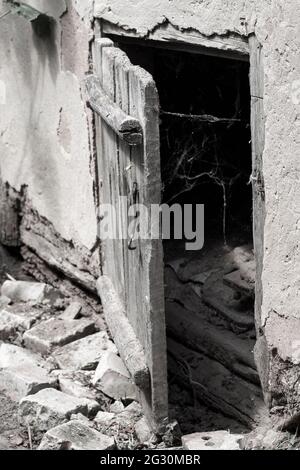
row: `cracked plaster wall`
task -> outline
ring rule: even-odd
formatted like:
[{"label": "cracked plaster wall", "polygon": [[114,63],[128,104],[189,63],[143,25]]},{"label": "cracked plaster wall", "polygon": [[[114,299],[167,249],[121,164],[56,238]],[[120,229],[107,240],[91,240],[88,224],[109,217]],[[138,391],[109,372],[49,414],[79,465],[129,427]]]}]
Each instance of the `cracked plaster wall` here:
[{"label": "cracked plaster wall", "polygon": [[91,23],[92,1],[36,0],[27,0],[28,4],[53,17],[55,21],[51,35],[46,38],[39,37],[35,32],[30,22],[21,17],[11,15],[0,21],[0,83],[2,91],[0,102],[0,168],[2,180],[9,182],[17,191],[23,185],[27,185],[29,199],[36,210],[50,221],[65,240],[73,240],[89,249],[94,246],[96,238],[96,226],[95,205],[93,195],[93,165],[91,161],[91,145],[90,140],[91,114],[86,108],[81,85],[84,75],[89,69],[89,40],[91,36]]}]

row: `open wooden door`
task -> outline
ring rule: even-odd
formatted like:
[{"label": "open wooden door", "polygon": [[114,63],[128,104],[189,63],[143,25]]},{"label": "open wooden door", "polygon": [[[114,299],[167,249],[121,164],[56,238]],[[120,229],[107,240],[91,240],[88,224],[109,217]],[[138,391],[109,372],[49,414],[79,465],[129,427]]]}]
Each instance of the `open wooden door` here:
[{"label": "open wooden door", "polygon": [[[103,304],[106,320],[119,351],[137,386],[144,409],[154,428],[158,429],[166,423],[168,406],[167,387],[166,341],[164,303],[163,258],[162,243],[160,239],[143,239],[137,238],[139,214],[131,206],[131,216],[128,218],[128,207],[138,203],[150,208],[151,204],[160,204],[161,192],[159,124],[159,98],[152,76],[142,68],[132,65],[125,53],[118,48],[108,39],[99,39],[95,41],[94,54],[94,74],[88,77],[86,83],[90,105],[95,111],[98,168],[100,192],[99,235],[102,242],[102,260],[103,275],[98,281],[98,290]],[[107,238],[107,214],[100,210],[103,204],[111,204],[116,210],[115,227],[117,235],[114,239]],[[146,222],[150,224],[150,211]]]}]

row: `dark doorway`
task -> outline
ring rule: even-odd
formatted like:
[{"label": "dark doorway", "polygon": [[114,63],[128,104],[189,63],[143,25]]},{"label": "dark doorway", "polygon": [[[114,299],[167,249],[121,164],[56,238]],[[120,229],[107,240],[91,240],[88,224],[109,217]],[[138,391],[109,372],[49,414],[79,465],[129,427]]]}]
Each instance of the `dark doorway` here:
[{"label": "dark doorway", "polygon": [[259,379],[254,363],[253,350],[255,342],[254,300],[255,274],[255,262],[253,250],[252,192],[251,177],[252,172],[250,110],[249,62],[156,47],[146,47],[133,43],[119,45],[124,49],[133,63],[147,69],[155,80],[160,96],[161,173],[163,186],[162,203],[179,204],[182,208],[186,204],[205,204],[205,246],[199,251],[186,251],[186,240],[164,240],[165,282],[165,304],[167,321],[170,417],[178,419],[183,433],[224,429],[243,431],[256,425],[265,414]]}]

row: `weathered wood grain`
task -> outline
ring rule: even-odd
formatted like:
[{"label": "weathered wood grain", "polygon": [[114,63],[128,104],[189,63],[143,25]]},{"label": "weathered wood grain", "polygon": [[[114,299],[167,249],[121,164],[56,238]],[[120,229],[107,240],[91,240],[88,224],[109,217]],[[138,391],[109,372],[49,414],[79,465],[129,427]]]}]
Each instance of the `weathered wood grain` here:
[{"label": "weathered wood grain", "polygon": [[118,296],[115,291],[111,280],[105,276],[101,276],[97,282],[97,289],[102,301],[106,321],[119,352],[125,363],[136,385],[142,390],[148,390],[150,385],[150,375],[143,349],[137,338],[125,312],[124,308]]},{"label": "weathered wood grain", "polygon": [[101,85],[100,79],[95,75],[90,75],[85,79],[85,83],[88,96],[88,101],[92,109],[103,118],[106,122],[115,132],[122,139],[130,145],[139,145],[142,141],[142,129],[140,123],[135,119],[123,112],[121,108],[108,98]]},{"label": "weathered wood grain", "polygon": [[257,342],[255,348],[255,358],[266,403],[270,401],[269,390],[269,354],[266,340],[262,332],[261,310],[263,299],[263,292],[262,277],[264,257],[264,236],[265,214],[265,196],[263,170],[263,155],[265,143],[265,123],[264,100],[264,73],[263,50],[255,35],[249,36],[250,58],[250,79],[251,101],[251,122],[252,144],[252,179],[253,201],[253,220],[254,248],[256,263],[255,302],[255,319],[257,334]]},{"label": "weathered wood grain", "polygon": [[[148,34],[146,43],[154,47],[162,47],[175,50],[179,50],[217,56],[221,57],[248,61],[249,47],[247,38],[242,36],[228,33],[227,35],[214,35],[214,37],[208,37],[200,33],[195,30],[189,29],[184,30],[176,28],[170,24],[164,24]],[[102,21],[102,29],[103,33],[113,35],[117,37],[122,37],[122,40],[126,41],[134,39],[139,39],[139,43],[143,43],[143,37],[134,31],[126,29],[108,22]]]},{"label": "weathered wood grain", "polygon": [[[116,224],[117,237],[113,240],[103,240],[103,274],[108,278],[139,343],[142,347],[151,378],[151,388],[141,390],[141,401],[152,426],[157,429],[166,421],[168,410],[165,324],[164,316],[163,267],[162,247],[161,240],[147,240],[135,239],[132,227],[128,237],[128,223],[135,221],[135,215],[128,219],[128,207],[133,203],[149,204],[160,203],[161,185],[160,179],[159,128],[159,103],[157,90],[151,76],[141,68],[133,66],[125,54],[106,39],[97,39],[94,52],[97,72],[104,91],[118,108],[141,124],[143,136],[143,140],[140,145],[130,146],[116,133],[112,129],[102,117],[96,117],[97,129],[97,144],[100,186],[100,203],[111,203],[115,208],[117,217]],[[114,337],[122,333],[122,326],[117,324],[112,333]],[[128,361],[125,350],[121,347],[120,353],[124,361]],[[104,300],[104,312],[107,305]],[[102,225],[101,221],[100,226],[100,239]]]}]

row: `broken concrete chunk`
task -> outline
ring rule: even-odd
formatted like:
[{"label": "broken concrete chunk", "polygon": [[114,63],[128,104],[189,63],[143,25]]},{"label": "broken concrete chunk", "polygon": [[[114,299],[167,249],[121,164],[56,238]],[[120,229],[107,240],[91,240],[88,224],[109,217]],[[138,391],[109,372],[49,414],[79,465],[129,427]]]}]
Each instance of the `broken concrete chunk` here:
[{"label": "broken concrete chunk", "polygon": [[0,313],[0,340],[4,341],[11,337],[15,336],[18,325],[18,322],[16,318],[11,314],[5,310],[1,310]]},{"label": "broken concrete chunk", "polygon": [[183,436],[182,439],[183,448],[186,450],[242,450],[240,445],[244,436],[245,435],[239,434],[231,434],[227,431],[206,432],[195,433]]},{"label": "broken concrete chunk", "polygon": [[11,302],[11,301],[8,297],[4,296],[0,296],[0,310],[8,306]]},{"label": "broken concrete chunk", "polygon": [[145,443],[150,441],[155,438],[154,434],[153,434],[146,418],[142,417],[135,425],[135,432],[138,439],[140,443]]},{"label": "broken concrete chunk", "polygon": [[123,412],[125,408],[125,407],[121,401],[115,401],[110,407],[110,412],[117,414]]},{"label": "broken concrete chunk", "polygon": [[4,282],[1,288],[1,295],[8,297],[13,302],[23,302],[40,303],[46,300],[53,301],[60,295],[59,292],[46,284],[37,282],[17,281],[8,280]]},{"label": "broken concrete chunk", "polygon": [[21,367],[24,365],[32,365],[42,367],[46,367],[45,361],[37,354],[15,345],[7,343],[0,343],[0,368],[6,368]]},{"label": "broken concrete chunk", "polygon": [[48,354],[57,346],[62,346],[83,337],[93,333],[95,330],[94,322],[83,319],[79,321],[75,320],[52,319],[44,321],[40,323],[36,326],[29,330],[24,335],[24,340],[26,347],[36,352],[43,354]]},{"label": "broken concrete chunk", "polygon": [[0,379],[1,387],[10,398],[15,401],[18,401],[25,396],[35,393],[44,388],[55,387],[57,386],[57,381],[55,377],[51,377],[46,369],[46,362],[38,355],[22,348],[11,344],[2,343],[0,346]]},{"label": "broken concrete chunk", "polygon": [[42,313],[35,311],[29,312],[21,309],[17,309],[12,307],[8,307],[0,312],[0,320],[1,317],[9,319],[12,324],[14,325],[15,329],[21,329],[26,330],[30,329],[34,322],[41,317]]},{"label": "broken concrete chunk", "polygon": [[72,414],[82,413],[84,415],[88,415],[88,408],[85,400],[72,397],[61,392],[51,388],[47,388],[33,395],[31,395],[22,399],[19,406],[19,420],[20,424],[27,427],[29,425],[35,432],[46,431],[53,427],[63,423],[69,420]]},{"label": "broken concrete chunk", "polygon": [[107,351],[102,357],[97,367],[93,381],[94,386],[101,391],[110,397],[116,400],[124,399],[126,398],[135,400],[136,396],[136,390],[135,386],[131,380],[130,375],[121,358],[114,353]]},{"label": "broken concrete chunk", "polygon": [[[58,350],[53,354],[53,358],[61,369],[74,370],[92,370],[96,369],[100,359],[106,351],[117,352],[115,345],[110,341],[106,332],[102,331],[74,342]],[[84,320],[80,320],[81,323]]]},{"label": "broken concrete chunk", "polygon": [[107,412],[99,411],[96,416],[95,415],[94,421],[102,427],[105,428],[107,425],[107,427],[112,423],[115,418],[115,414],[110,412]]},{"label": "broken concrete chunk", "polygon": [[24,397],[38,392],[43,389],[57,386],[57,381],[47,373],[47,371],[40,367],[30,364],[23,364],[20,366],[16,366],[16,367],[0,369],[0,378],[1,388],[12,401],[19,401]]},{"label": "broken concrete chunk", "polygon": [[54,371],[57,373],[53,375],[58,377],[59,385],[60,390],[64,393],[82,399],[82,401],[86,403],[88,411],[88,416],[94,416],[101,408],[100,404],[96,401],[97,395],[96,391],[88,386],[91,382],[91,373],[84,371],[80,371],[76,373],[59,371]]},{"label": "broken concrete chunk", "polygon": [[106,436],[91,428],[79,420],[74,420],[51,429],[44,436],[38,449],[41,450],[110,450],[115,448],[115,442],[113,438]]},{"label": "broken concrete chunk", "polygon": [[67,320],[75,320],[79,318],[82,307],[81,303],[77,302],[72,302],[65,310],[60,316],[60,318]]},{"label": "broken concrete chunk", "polygon": [[87,371],[79,371],[75,372],[69,371],[62,371],[53,371],[53,375],[57,376],[59,384],[60,390],[65,393],[74,396],[78,398],[86,398],[92,400],[96,400],[97,393],[94,389],[89,386],[92,380],[92,373]]}]

